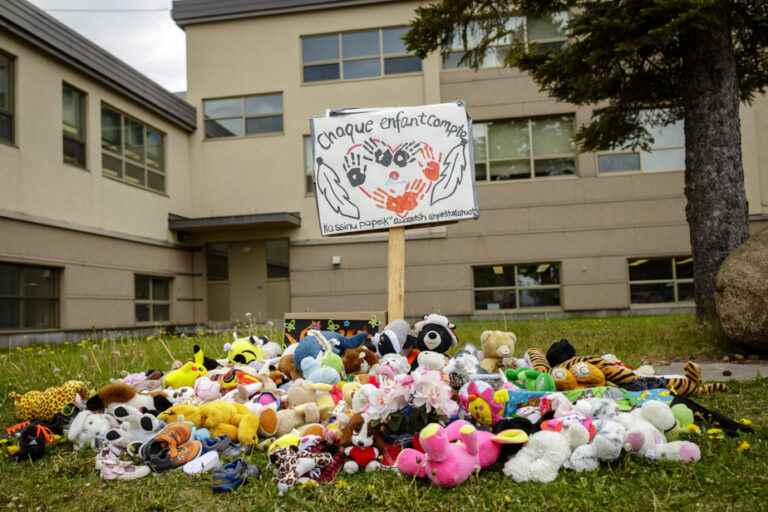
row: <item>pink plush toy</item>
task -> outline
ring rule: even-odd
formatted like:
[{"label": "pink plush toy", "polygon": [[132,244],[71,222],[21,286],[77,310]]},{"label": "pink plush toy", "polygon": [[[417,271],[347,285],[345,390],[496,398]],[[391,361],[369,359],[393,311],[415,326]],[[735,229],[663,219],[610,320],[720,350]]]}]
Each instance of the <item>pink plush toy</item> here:
[{"label": "pink plush toy", "polygon": [[443,487],[455,487],[467,480],[471,474],[495,463],[499,456],[501,448],[493,434],[476,430],[474,426],[462,420],[457,420],[444,428],[434,423],[426,426],[419,434],[419,442],[425,453],[408,447],[401,451],[395,465],[402,474],[419,477],[427,477],[436,485]]}]

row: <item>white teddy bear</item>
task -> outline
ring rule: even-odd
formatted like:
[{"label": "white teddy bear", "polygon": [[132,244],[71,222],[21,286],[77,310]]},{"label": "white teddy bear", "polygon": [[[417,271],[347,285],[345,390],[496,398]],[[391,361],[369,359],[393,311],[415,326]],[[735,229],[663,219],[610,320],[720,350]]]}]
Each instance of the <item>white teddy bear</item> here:
[{"label": "white teddy bear", "polygon": [[503,473],[517,482],[535,481],[545,483],[555,480],[559,470],[568,459],[571,452],[568,439],[563,435],[557,432],[547,431],[539,431],[530,436],[527,444],[504,464]]},{"label": "white teddy bear", "polygon": [[96,413],[86,410],[79,412],[72,422],[68,430],[67,435],[68,439],[79,449],[86,447],[96,448],[99,443],[104,440],[107,432],[112,429],[118,426],[118,422],[111,416],[107,414]]}]

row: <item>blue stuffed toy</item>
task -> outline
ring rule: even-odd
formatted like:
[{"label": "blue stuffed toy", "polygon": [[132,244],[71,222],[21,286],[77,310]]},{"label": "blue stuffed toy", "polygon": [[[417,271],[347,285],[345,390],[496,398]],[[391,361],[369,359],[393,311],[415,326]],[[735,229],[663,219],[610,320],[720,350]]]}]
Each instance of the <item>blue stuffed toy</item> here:
[{"label": "blue stuffed toy", "polygon": [[[364,344],[368,339],[368,334],[364,332],[348,337],[342,335],[334,331],[320,331],[321,335],[329,342],[332,349],[337,355],[342,356],[347,349],[356,348]],[[323,350],[323,346],[320,340],[312,334],[308,334],[299,342],[293,354],[295,367],[301,370],[303,360],[307,357],[317,357]]]}]

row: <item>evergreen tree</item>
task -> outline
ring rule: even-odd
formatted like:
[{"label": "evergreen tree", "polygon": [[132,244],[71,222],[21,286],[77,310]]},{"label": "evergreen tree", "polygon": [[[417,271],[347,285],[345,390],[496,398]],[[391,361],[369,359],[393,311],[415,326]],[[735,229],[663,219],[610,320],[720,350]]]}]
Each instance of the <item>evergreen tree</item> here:
[{"label": "evergreen tree", "polygon": [[[527,71],[544,92],[561,101],[579,105],[599,106],[589,123],[577,130],[576,141],[584,151],[630,147],[648,149],[653,140],[644,126],[663,126],[684,119],[686,163],[685,179],[686,211],[694,261],[694,285],[698,318],[714,319],[715,276],[726,255],[748,238],[748,208],[744,184],[739,117],[740,102],[749,102],[768,85],[768,0],[443,0],[417,9],[417,16],[406,38],[408,48],[422,57],[438,49],[447,54],[455,37],[467,44],[468,36],[481,35],[479,45],[468,49],[463,61],[477,69],[491,43],[511,36],[514,42],[504,65]],[[526,43],[511,20],[518,16],[552,17],[568,13],[565,31],[569,42],[560,48]]]}]

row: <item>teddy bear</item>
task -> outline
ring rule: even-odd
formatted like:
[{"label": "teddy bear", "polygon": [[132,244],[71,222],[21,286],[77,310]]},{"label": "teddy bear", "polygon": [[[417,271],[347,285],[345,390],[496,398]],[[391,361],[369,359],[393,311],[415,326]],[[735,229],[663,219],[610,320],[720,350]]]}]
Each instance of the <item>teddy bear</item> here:
[{"label": "teddy bear", "polygon": [[36,390],[29,391],[21,395],[13,392],[9,393],[8,398],[14,402],[16,418],[22,421],[33,420],[50,420],[68,405],[77,401],[79,396],[81,400],[86,399],[90,392],[86,384],[80,381],[70,380],[60,386],[48,388],[42,391]]},{"label": "teddy bear", "polygon": [[492,373],[500,369],[504,370],[516,367],[516,360],[513,355],[517,339],[515,333],[495,330],[486,330],[480,335],[481,349],[483,353],[483,358],[480,364],[483,369]]},{"label": "teddy bear", "polygon": [[438,371],[443,371],[448,364],[448,358],[442,353],[434,351],[430,351],[421,351],[418,355],[416,360],[417,362],[417,366],[424,369]]},{"label": "teddy bear", "polygon": [[424,320],[418,322],[414,325],[414,329],[416,340],[416,348],[420,351],[431,351],[443,353],[447,352],[450,348],[458,344],[457,338],[453,331],[455,329],[455,325],[449,322],[447,317],[437,314],[424,315]]},{"label": "teddy bear", "polygon": [[284,402],[285,407],[277,412],[277,426],[276,431],[278,435],[284,435],[299,427],[309,424],[317,424],[328,419],[335,406],[331,392],[333,385],[313,383],[302,379],[293,382],[288,390]]},{"label": "teddy bear", "polygon": [[373,351],[362,345],[358,347],[345,350],[342,357],[345,373],[349,375],[368,374],[372,367],[379,362],[379,356]]},{"label": "teddy bear", "polygon": [[77,449],[81,449],[86,447],[95,448],[104,441],[107,433],[112,429],[118,426],[117,420],[110,415],[102,413],[97,413],[87,410],[83,410],[76,415],[69,427],[67,434],[67,438],[74,444]]}]

